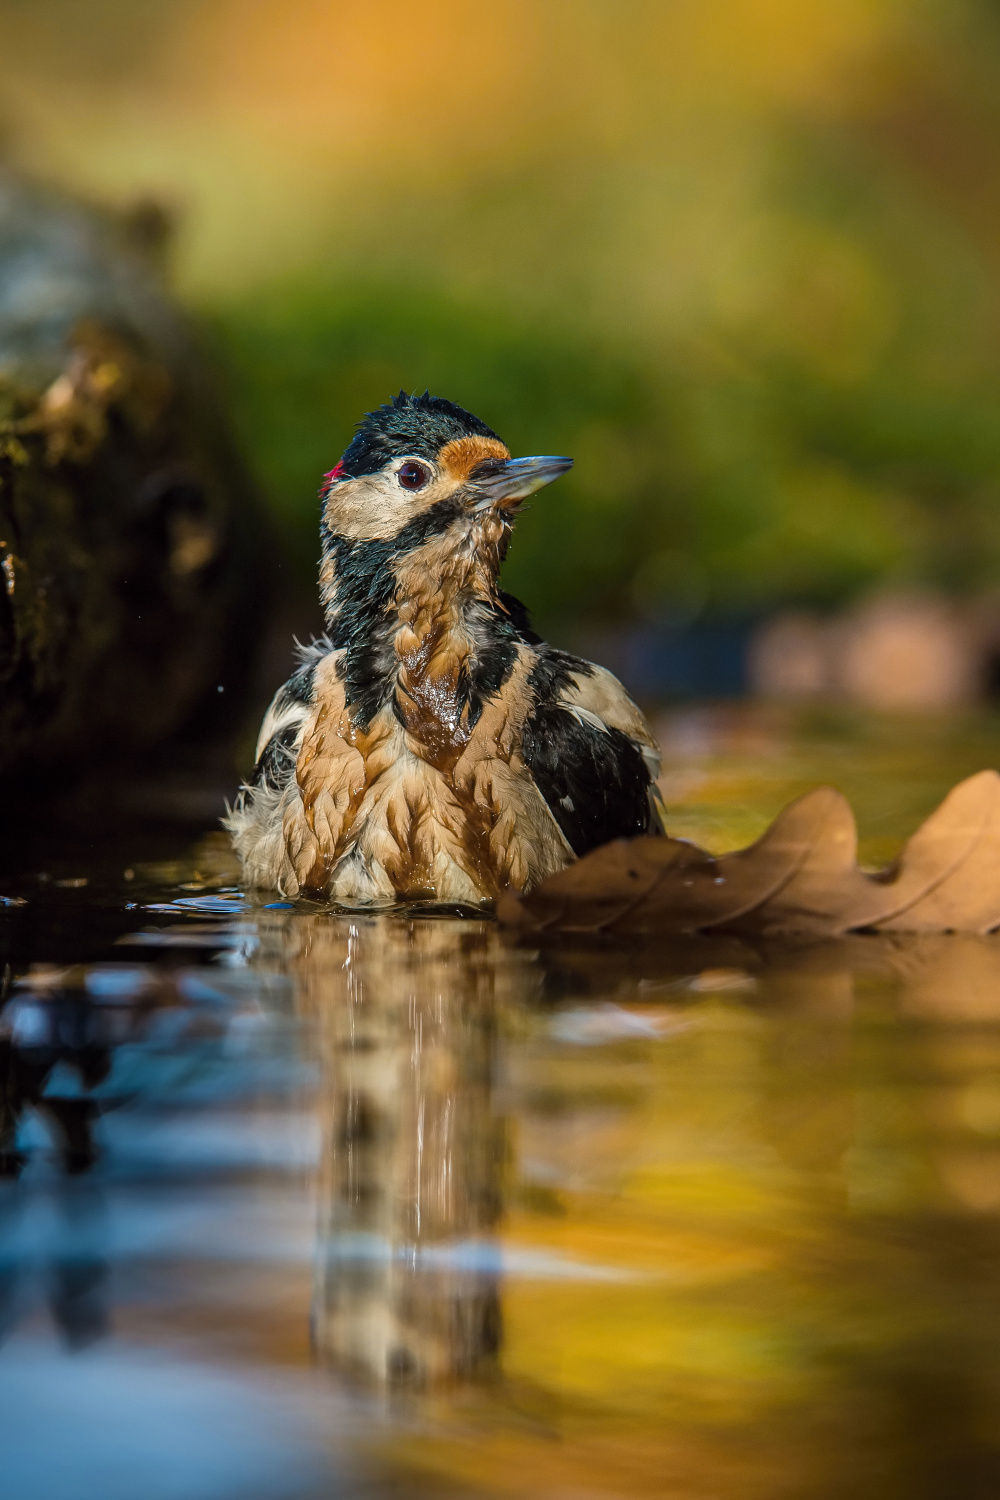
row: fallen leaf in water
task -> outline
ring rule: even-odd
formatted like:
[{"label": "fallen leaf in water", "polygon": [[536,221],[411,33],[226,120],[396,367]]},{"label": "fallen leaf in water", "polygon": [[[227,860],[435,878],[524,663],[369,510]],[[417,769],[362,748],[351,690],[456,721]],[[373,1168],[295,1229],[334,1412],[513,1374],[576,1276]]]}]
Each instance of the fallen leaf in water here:
[{"label": "fallen leaf in water", "polygon": [[897,861],[881,872],[866,872],[857,865],[857,826],[847,800],[832,787],[819,787],[786,807],[757,842],[743,850],[716,858],[687,841],[662,836],[619,841],[600,847],[524,896],[505,895],[497,906],[500,922],[528,931],[603,932],[622,934],[690,933],[713,930],[824,937],[860,930],[987,933],[1000,927],[1000,774],[986,770],[957,785],[908,842]]}]

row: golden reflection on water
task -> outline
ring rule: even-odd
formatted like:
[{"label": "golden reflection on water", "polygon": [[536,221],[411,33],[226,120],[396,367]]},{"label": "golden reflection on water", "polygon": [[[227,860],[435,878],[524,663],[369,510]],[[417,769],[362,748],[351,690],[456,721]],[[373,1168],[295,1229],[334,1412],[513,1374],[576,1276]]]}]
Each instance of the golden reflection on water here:
[{"label": "golden reflection on water", "polygon": [[[107,1500],[78,1476],[107,1473],[129,1451],[148,1497],[184,1495],[312,1499],[332,1493],[771,1500],[992,1500],[1000,1491],[1000,937],[858,937],[821,944],[755,944],[727,937],[619,947],[601,941],[521,947],[489,920],[428,912],[358,916],[246,899],[233,888],[228,854],[215,842],[178,861],[71,857],[0,872],[0,934],[13,956],[14,989],[1,1017],[0,1151],[27,1157],[22,1176],[0,1183],[0,1408],[12,1413],[3,1471],[29,1500]],[[883,859],[958,776],[991,761],[992,723],[971,734],[820,722],[811,736],[778,716],[698,712],[668,725],[673,813],[700,842],[730,844],[808,781],[840,780],[860,806],[862,831]],[[57,1403],[76,1488],[32,1491],[21,1482],[51,1452],[51,1403]],[[89,1140],[47,1149],[37,1122],[93,1130],[99,1154],[89,1169]],[[14,1078],[35,1090],[36,1131],[11,1090]]]},{"label": "golden reflection on water", "polygon": [[904,1496],[994,1493],[999,1477],[1000,945],[994,938],[856,939],[815,947],[754,948],[733,939],[629,952],[598,945],[537,952],[513,948],[493,924],[472,919],[314,916],[281,921],[302,1012],[316,1021],[322,1053],[322,1142],[313,1325],[316,1352],[327,1365],[418,1401],[379,1446],[401,1475],[498,1494],[845,1495],[852,1491]]}]

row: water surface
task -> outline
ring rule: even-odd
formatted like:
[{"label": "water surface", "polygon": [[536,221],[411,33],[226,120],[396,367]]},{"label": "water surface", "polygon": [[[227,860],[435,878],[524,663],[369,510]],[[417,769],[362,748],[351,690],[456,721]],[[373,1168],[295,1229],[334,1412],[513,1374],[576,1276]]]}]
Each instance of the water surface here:
[{"label": "water surface", "polygon": [[[242,895],[223,842],[208,831],[149,826],[113,833],[21,835],[0,855],[0,924],[10,969],[2,1025],[4,1134],[0,1142],[0,1404],[5,1490],[29,1500],[133,1500],[406,1495],[768,1497],[994,1497],[1000,1489],[1000,938],[857,938],[820,945],[755,945],[729,938],[623,947],[604,942],[517,946],[489,920],[431,912],[356,916]],[[718,849],[747,841],[788,797],[823,778],[842,784],[858,806],[866,858],[883,860],[958,777],[996,760],[1000,737],[989,719],[922,725],[700,710],[664,722],[673,827]]]}]

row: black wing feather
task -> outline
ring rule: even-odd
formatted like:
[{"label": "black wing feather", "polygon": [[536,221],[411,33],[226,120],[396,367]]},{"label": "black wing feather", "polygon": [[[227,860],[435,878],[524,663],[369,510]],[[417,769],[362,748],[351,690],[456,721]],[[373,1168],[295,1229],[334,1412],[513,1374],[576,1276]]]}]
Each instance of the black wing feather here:
[{"label": "black wing feather", "polygon": [[523,746],[525,759],[534,780],[573,851],[578,857],[615,838],[636,836],[653,831],[649,772],[639,747],[622,731],[611,728],[602,730],[577,718],[569,709],[550,704],[539,704],[525,724]]}]

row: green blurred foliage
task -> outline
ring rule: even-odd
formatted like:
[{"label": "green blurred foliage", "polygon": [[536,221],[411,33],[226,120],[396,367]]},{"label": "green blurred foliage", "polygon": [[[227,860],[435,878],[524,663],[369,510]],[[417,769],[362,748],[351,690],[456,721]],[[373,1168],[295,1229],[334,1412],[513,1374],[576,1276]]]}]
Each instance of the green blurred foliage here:
[{"label": "green blurred foliage", "polygon": [[427,179],[393,180],[390,201],[359,188],[349,219],[326,244],[327,263],[217,303],[212,312],[245,436],[301,556],[312,556],[317,478],[342,451],[351,420],[401,387],[445,393],[485,417],[518,452],[570,452],[578,466],[520,519],[505,578],[545,622],[582,617],[684,623],[700,615],[753,615],[793,602],[833,606],[880,584],[976,593],[1000,586],[1000,220],[992,202],[1000,121],[1000,31],[994,6],[974,0],[948,7],[929,2],[893,14],[890,31],[836,101],[782,98],[741,110],[705,93],[679,124],[645,98],[644,130],[605,156],[570,151],[555,131],[549,153],[513,168],[505,158],[475,177],[435,183],[434,212],[427,214]]},{"label": "green blurred foliage", "polygon": [[545,620],[627,618],[682,622],[704,614],[749,616],[789,602],[834,605],[881,583],[975,593],[1000,586],[1000,13],[994,0],[670,0],[496,0],[487,9],[441,0],[416,9],[402,0],[254,0],[156,0],[128,43],[99,48],[94,38],[122,30],[124,0],[0,0],[6,36],[0,83],[26,165],[112,198],[152,187],[183,208],[174,270],[180,291],[210,329],[247,447],[279,514],[305,589],[316,555],[316,489],[361,413],[402,388],[449,395],[491,422],[517,452],[568,451],[578,462],[571,476],[540,496],[519,523],[506,579]]},{"label": "green blurred foliage", "polygon": [[578,464],[569,479],[539,496],[518,522],[506,580],[550,615],[570,614],[588,599],[615,610],[627,597],[636,557],[643,555],[650,527],[668,544],[683,545],[687,528],[682,501],[685,486],[676,457],[661,449],[656,436],[674,399],[670,383],[656,371],[574,332],[501,316],[495,307],[471,307],[425,286],[406,291],[386,285],[346,286],[306,278],[217,310],[212,321],[216,351],[228,375],[234,408],[247,449],[255,456],[265,489],[277,508],[300,567],[312,566],[318,547],[317,483],[349,442],[353,420],[400,389],[431,388],[483,416],[519,452],[569,452]]},{"label": "green blurred foliage", "polygon": [[[299,568],[311,567],[316,552],[317,486],[348,442],[353,420],[401,388],[445,394],[487,419],[517,452],[567,452],[577,460],[573,474],[536,499],[518,523],[505,582],[533,603],[541,619],[635,616],[681,623],[700,614],[754,613],[786,601],[834,604],[880,582],[985,590],[1000,580],[1000,362],[982,331],[990,293],[969,275],[968,256],[924,264],[912,249],[914,226],[891,200],[836,179],[838,162],[812,144],[796,168],[819,202],[801,190],[790,230],[784,302],[745,327],[716,328],[652,345],[552,315],[544,319],[496,300],[456,295],[440,284],[306,273],[213,306],[208,318],[245,443],[280,516]],[[852,186],[858,223],[846,237],[842,205],[823,201]],[[890,290],[895,307],[891,331],[879,303]],[[775,194],[794,201],[795,183],[786,178]]]}]

